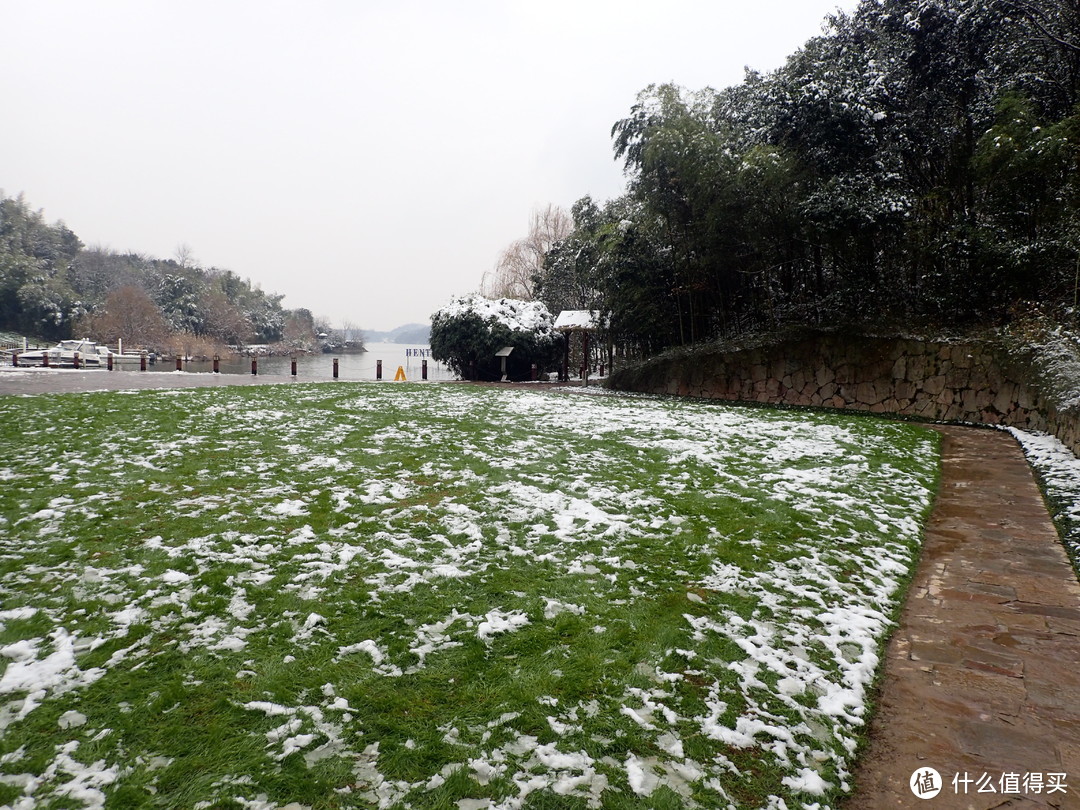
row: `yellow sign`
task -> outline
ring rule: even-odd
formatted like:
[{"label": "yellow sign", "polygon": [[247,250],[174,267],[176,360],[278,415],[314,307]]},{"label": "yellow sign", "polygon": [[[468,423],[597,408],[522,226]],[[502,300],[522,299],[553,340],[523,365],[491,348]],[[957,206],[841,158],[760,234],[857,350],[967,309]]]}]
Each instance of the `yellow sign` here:
[{"label": "yellow sign", "polygon": [[407,381],[403,366],[399,366],[395,376],[394,381]]}]

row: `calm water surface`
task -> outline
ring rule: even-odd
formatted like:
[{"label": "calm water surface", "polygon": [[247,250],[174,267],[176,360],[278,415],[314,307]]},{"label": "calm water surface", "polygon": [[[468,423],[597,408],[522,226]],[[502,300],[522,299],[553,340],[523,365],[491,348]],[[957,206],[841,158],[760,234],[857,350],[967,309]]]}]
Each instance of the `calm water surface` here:
[{"label": "calm water surface", "polygon": [[[382,360],[382,379],[393,381],[400,366],[408,381],[421,380],[423,359],[427,358],[428,380],[452,380],[457,378],[445,365],[430,358],[430,347],[425,345],[387,344],[377,343],[368,345],[368,351],[360,354],[297,355],[297,379],[328,380],[333,378],[333,361],[336,356],[339,362],[339,380],[374,381],[376,377],[377,361]],[[291,358],[287,357],[256,357],[259,376],[289,376],[291,372]],[[223,358],[220,362],[220,373],[251,374],[251,357]],[[184,370],[191,372],[212,372],[212,361],[189,361],[184,363]],[[175,360],[166,358],[151,366],[151,370],[171,372],[175,370]]]}]

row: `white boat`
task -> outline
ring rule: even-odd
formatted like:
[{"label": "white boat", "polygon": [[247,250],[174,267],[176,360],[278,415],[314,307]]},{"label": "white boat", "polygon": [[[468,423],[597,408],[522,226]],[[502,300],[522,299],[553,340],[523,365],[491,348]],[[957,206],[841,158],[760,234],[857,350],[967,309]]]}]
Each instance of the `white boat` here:
[{"label": "white boat", "polygon": [[61,340],[57,345],[49,349],[31,350],[17,352],[17,366],[23,367],[82,368],[90,369],[107,367],[111,355],[114,367],[123,366],[141,365],[142,356],[137,354],[124,354],[120,352],[114,352],[108,348],[88,339]]}]

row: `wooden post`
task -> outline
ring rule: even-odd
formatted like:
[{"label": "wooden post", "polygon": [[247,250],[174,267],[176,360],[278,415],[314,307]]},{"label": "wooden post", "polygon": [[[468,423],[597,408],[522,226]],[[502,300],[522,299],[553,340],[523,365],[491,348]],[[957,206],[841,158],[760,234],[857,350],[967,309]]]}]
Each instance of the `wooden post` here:
[{"label": "wooden post", "polygon": [[13,367],[18,367],[18,350],[12,352],[12,363]]},{"label": "wooden post", "polygon": [[176,355],[175,367],[176,371],[183,371],[183,360],[182,355]]},{"label": "wooden post", "polygon": [[569,380],[569,363],[570,343],[572,332],[566,331],[568,332],[564,332],[564,355],[560,379],[565,382]]},{"label": "wooden post", "polygon": [[77,350],[73,354],[73,368],[77,370],[80,368],[80,354]]},{"label": "wooden post", "polygon": [[584,371],[582,376],[583,384],[587,386],[590,368],[589,345],[589,334],[587,330],[583,330],[583,367]]},{"label": "wooden post", "polygon": [[112,352],[108,352],[107,357],[107,371],[114,371],[114,357]]},{"label": "wooden post", "polygon": [[291,358],[291,376],[296,377],[297,375],[297,359],[294,354]]},{"label": "wooden post", "polygon": [[43,367],[49,368],[50,364],[48,350],[43,351]]},{"label": "wooden post", "polygon": [[[333,379],[338,379],[339,375],[339,358],[333,358],[332,371]],[[295,362],[294,367],[295,369]]]},{"label": "wooden post", "polygon": [[251,361],[251,375],[258,375],[258,361],[256,357],[253,357]]},{"label": "wooden post", "polygon": [[530,371],[530,379],[535,382],[538,378],[538,371],[536,363],[532,363]]},{"label": "wooden post", "polygon": [[147,372],[148,357],[146,351],[142,351],[140,357],[140,371]]},{"label": "wooden post", "polygon": [[214,355],[213,360],[213,373],[220,373],[220,355]]},{"label": "wooden post", "polygon": [[422,359],[422,380],[428,380],[428,363],[427,359]]},{"label": "wooden post", "polygon": [[376,380],[382,380],[382,360],[376,360]]}]

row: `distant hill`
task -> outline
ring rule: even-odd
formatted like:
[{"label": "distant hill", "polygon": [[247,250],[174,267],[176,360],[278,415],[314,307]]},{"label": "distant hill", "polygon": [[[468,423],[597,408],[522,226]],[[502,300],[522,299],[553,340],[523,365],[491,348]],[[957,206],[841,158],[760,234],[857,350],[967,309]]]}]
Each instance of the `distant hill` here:
[{"label": "distant hill", "polygon": [[414,323],[398,327],[393,330],[384,332],[364,330],[365,343],[427,344],[430,342],[430,325]]}]

